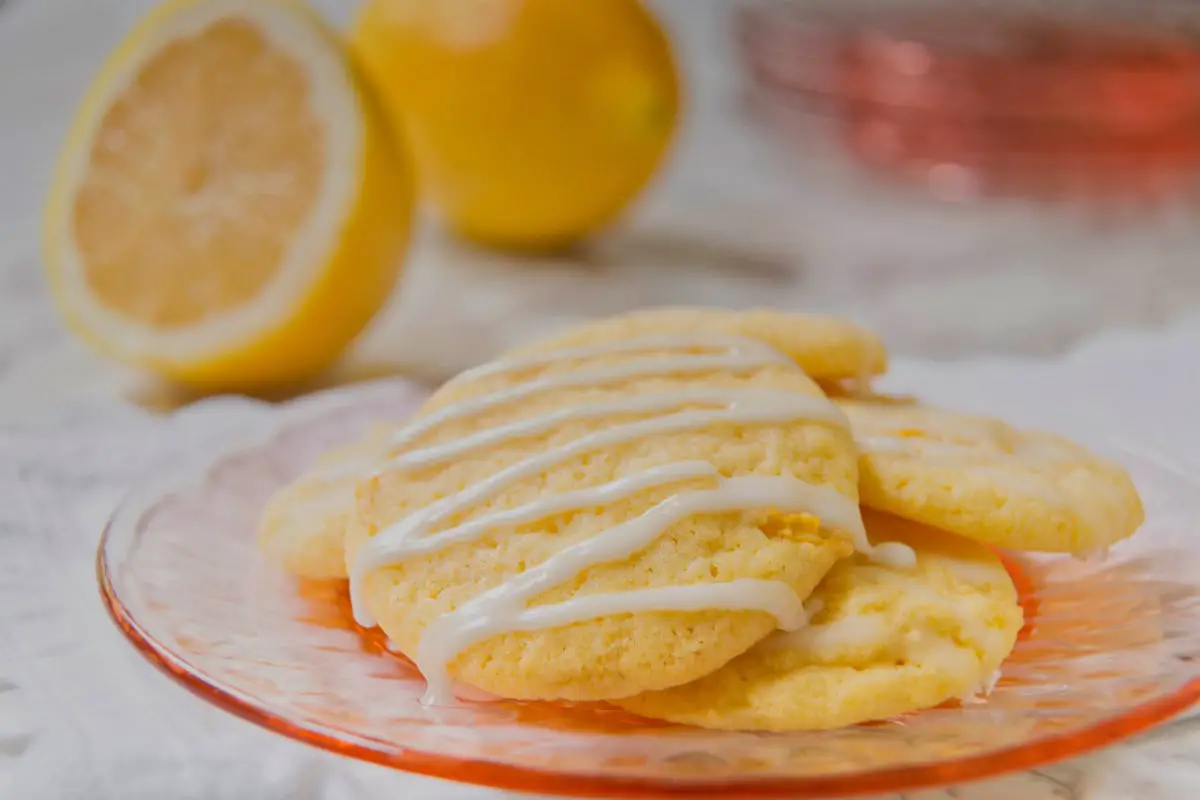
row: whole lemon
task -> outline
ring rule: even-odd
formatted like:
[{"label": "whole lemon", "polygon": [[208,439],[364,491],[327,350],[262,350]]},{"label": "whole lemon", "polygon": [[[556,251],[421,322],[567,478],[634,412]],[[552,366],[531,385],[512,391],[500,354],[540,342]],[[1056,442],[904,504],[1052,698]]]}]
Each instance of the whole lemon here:
[{"label": "whole lemon", "polygon": [[368,0],[362,7],[352,34],[353,46],[387,106],[407,130],[425,193],[460,235],[484,244],[521,249],[551,249],[576,241],[612,221],[644,187],[663,159],[677,124],[680,83],[668,39],[650,12],[637,0]]}]

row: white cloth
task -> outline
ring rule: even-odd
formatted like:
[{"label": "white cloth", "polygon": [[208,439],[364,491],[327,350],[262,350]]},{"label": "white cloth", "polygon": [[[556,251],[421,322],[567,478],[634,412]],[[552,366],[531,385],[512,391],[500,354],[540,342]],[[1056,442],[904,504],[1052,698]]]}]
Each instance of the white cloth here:
[{"label": "white cloth", "polygon": [[[94,585],[93,556],[99,528],[123,489],[174,460],[269,420],[273,407],[239,399],[223,398],[204,402],[169,417],[153,417],[124,405],[87,406],[52,427],[0,427],[0,797],[16,800],[241,800],[356,800],[399,797],[497,800],[513,794],[411,776],[345,760],[279,738],[203,705],[144,664],[105,617]],[[1111,334],[1058,362],[999,360],[952,365],[909,362],[897,365],[887,388],[920,392],[931,400],[1054,429],[1100,445],[1115,436],[1171,453],[1174,461],[1200,474],[1200,377],[1200,323],[1199,319],[1156,334]],[[1167,800],[1200,795],[1200,723],[1180,722],[1145,740],[1065,765],[945,792],[909,793],[910,800],[986,800],[1006,797]]]}]

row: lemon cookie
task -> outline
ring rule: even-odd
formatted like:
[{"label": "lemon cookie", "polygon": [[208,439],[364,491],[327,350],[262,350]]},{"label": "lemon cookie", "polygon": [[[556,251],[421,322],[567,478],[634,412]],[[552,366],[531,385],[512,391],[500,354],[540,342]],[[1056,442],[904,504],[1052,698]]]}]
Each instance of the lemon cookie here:
[{"label": "lemon cookie", "polygon": [[670,307],[641,310],[603,319],[574,328],[562,334],[514,351],[520,353],[567,347],[597,339],[634,338],[657,334],[721,333],[743,336],[765,342],[788,356],[818,382],[865,379],[886,372],[887,354],[884,345],[874,334],[846,319],[831,316],[787,313],[771,309],[755,309],[743,311],[695,307]]},{"label": "lemon cookie", "polygon": [[259,524],[259,547],[272,564],[296,577],[319,580],[346,579],[344,534],[355,514],[355,485],[389,454],[383,439],[388,429],[382,428],[369,432],[360,442],[333,450],[324,455],[296,479],[273,494],[265,506]]},{"label": "lemon cookie", "polygon": [[862,504],[994,545],[1029,551],[1084,553],[1102,550],[1134,533],[1143,520],[1143,506],[1129,475],[1119,464],[1100,458],[1078,444],[1050,433],[1016,429],[998,420],[946,411],[920,404],[841,400],[837,402],[850,419],[860,451]]},{"label": "lemon cookie", "polygon": [[[724,333],[674,330],[646,314],[637,328],[603,324],[469,371],[439,390],[412,422],[392,434],[398,453],[378,475],[358,485],[359,524],[346,536],[353,605],[360,624],[378,623],[400,651],[413,658],[430,684],[429,701],[451,699],[450,676],[500,696],[531,699],[609,699],[681,684],[713,671],[779,627],[792,628],[803,622],[802,602],[833,564],[857,547],[869,549],[858,510],[856,456],[844,417],[790,357],[758,341]],[[900,549],[878,556],[905,558]]]},{"label": "lemon cookie", "polygon": [[[550,339],[510,352],[514,356],[627,336],[633,343],[689,334],[740,335],[774,346],[812,374],[832,381],[850,376],[858,378],[884,371],[887,356],[881,342],[870,333],[845,320],[824,316],[787,314],[766,309],[742,312],[696,308],[670,308],[646,310],[590,323]],[[285,571],[302,578],[333,579],[346,577],[344,535],[357,476],[346,471],[348,462],[363,463],[370,448],[362,444],[332,453],[270,500],[260,527],[260,545],[271,561]],[[453,389],[446,396],[456,396]]]},{"label": "lemon cookie", "polygon": [[986,548],[970,541],[895,518],[868,512],[864,519],[873,541],[901,541],[914,548],[916,567],[896,568],[876,564],[859,554],[836,565],[807,602],[812,615],[811,624],[795,632],[775,634],[719,670],[688,685],[616,701],[623,708],[647,717],[717,729],[782,731],[832,728],[895,716],[989,689],[1004,658],[1011,652],[1023,622],[1015,587],[1001,562]]}]

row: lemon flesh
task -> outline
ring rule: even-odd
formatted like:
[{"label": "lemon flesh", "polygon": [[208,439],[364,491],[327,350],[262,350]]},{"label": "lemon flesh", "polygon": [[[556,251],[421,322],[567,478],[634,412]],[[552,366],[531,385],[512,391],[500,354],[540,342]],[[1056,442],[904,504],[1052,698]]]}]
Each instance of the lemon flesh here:
[{"label": "lemon flesh", "polygon": [[76,329],[98,349],[178,380],[207,388],[247,388],[307,379],[334,360],[388,299],[409,237],[413,185],[401,144],[331,33],[303,7],[277,0],[245,5],[223,0],[187,0],[165,4],[147,16],[112,56],[82,106],[62,156],[46,218],[46,264],[61,307]]}]

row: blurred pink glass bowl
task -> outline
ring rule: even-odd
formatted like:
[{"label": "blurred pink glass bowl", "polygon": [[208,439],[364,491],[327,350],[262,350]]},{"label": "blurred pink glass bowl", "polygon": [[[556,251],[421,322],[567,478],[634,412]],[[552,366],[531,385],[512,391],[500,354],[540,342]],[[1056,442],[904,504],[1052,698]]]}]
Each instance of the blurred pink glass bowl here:
[{"label": "blurred pink glass bowl", "polygon": [[1192,188],[1200,158],[1200,46],[1190,33],[1200,21],[1200,7],[1170,0],[1077,3],[989,2],[934,2],[881,3],[868,0],[757,0],[739,5],[737,33],[753,110],[796,152],[820,142],[829,143],[877,176],[903,180],[951,197],[997,193],[1073,199],[1161,199]]},{"label": "blurred pink glass bowl", "polygon": [[103,598],[117,624],[144,656],[199,697],[276,732],[335,752],[405,770],[498,787],[579,796],[831,797],[939,786],[1041,765],[1118,741],[1172,717],[1200,698],[1200,536],[1200,493],[1192,482],[1150,462],[1131,462],[1147,503],[1149,518],[1139,537],[1101,563],[1059,559],[1012,559],[1030,622],[991,697],[879,723],[820,733],[766,734],[712,732],[641,720],[601,704],[579,705],[466,701],[454,708],[426,708],[418,702],[424,684],[409,663],[387,652],[378,636],[355,628],[348,616],[343,585],[298,584],[269,568],[255,548],[256,517],[266,497],[327,447],[355,436],[374,420],[402,418],[420,395],[404,383],[379,383],[300,403],[280,413],[279,426],[128,497],[111,520],[98,551],[98,572]]}]

